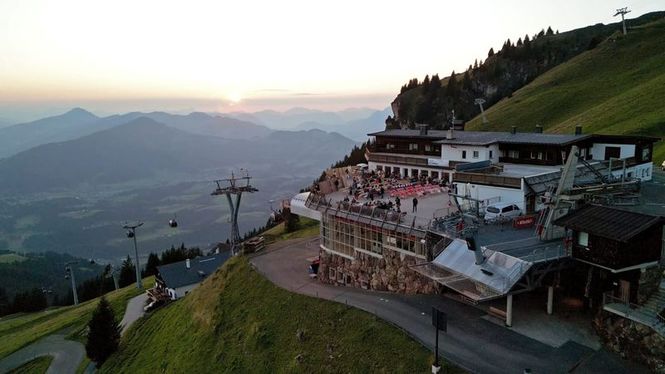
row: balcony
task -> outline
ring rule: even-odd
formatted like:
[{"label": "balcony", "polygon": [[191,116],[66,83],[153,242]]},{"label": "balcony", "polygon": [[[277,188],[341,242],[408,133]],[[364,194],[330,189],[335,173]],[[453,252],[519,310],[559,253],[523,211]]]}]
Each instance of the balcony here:
[{"label": "balcony", "polygon": [[460,183],[467,183],[487,185],[512,188],[521,188],[522,184],[521,185],[522,179],[521,178],[501,176],[493,174],[459,172],[454,174],[453,178],[453,182]]}]

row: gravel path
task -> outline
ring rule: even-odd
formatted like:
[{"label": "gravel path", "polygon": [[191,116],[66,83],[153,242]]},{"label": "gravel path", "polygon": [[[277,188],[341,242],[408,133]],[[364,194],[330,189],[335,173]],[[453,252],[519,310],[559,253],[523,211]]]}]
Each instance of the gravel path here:
[{"label": "gravel path", "polygon": [[[29,361],[41,356],[53,356],[54,358],[46,374],[74,374],[85,355],[85,349],[84,345],[78,342],[65,339],[66,336],[61,334],[53,334],[41,339],[34,343],[13,353],[0,361],[0,373],[5,373]],[[144,293],[129,300],[123,319],[120,323],[123,335],[136,320],[144,315],[143,309],[148,296]],[[91,364],[86,372],[94,371],[94,364]]]},{"label": "gravel path", "polygon": [[54,358],[46,374],[60,374],[75,373],[78,366],[85,354],[85,348],[81,343],[65,339],[65,335],[53,334],[15,352],[0,361],[0,373],[4,373],[38,357],[43,356],[53,356]]},{"label": "gravel path", "polygon": [[144,307],[148,298],[146,293],[143,293],[129,300],[124,316],[120,323],[122,330],[123,335],[134,322],[145,314]]}]

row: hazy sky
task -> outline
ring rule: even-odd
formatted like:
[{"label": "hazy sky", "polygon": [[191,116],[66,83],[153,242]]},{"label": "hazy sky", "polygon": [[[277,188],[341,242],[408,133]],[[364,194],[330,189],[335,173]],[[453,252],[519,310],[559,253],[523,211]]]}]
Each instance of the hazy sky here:
[{"label": "hazy sky", "polygon": [[506,38],[516,39],[550,26],[561,31],[596,23],[609,23],[617,20],[613,15],[616,8],[626,6],[633,10],[629,18],[664,8],[662,1],[589,0],[529,1],[345,1],[250,1],[189,1],[0,0],[0,113],[39,106],[43,109],[77,105],[101,111],[146,110],[156,109],[226,111],[303,106],[334,109],[353,106],[386,107],[407,79],[435,73],[445,76],[453,70],[462,71],[477,58],[483,59],[490,47],[499,47]]}]

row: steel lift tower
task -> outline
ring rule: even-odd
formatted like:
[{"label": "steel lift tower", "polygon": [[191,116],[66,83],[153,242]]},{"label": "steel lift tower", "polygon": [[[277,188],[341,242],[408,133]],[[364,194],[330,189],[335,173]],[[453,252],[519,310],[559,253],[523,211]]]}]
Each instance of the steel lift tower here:
[{"label": "steel lift tower", "polygon": [[245,176],[236,178],[232,171],[231,178],[216,180],[215,181],[217,188],[210,194],[213,196],[226,195],[229,204],[231,216],[231,234],[230,239],[231,251],[233,255],[239,254],[238,253],[241,240],[238,225],[238,214],[242,193],[251,193],[259,191],[250,185],[251,178],[246,170],[244,170]]},{"label": "steel lift tower", "polygon": [[478,98],[474,100],[474,103],[480,107],[482,118],[482,122],[483,124],[487,124],[487,120],[485,115],[484,110],[483,104],[486,102],[485,99],[481,98]]},{"label": "steel lift tower", "polygon": [[619,15],[621,15],[622,19],[623,33],[623,35],[626,35],[627,33],[625,22],[625,15],[631,11],[626,8],[628,7],[624,7],[616,10],[615,17]]}]

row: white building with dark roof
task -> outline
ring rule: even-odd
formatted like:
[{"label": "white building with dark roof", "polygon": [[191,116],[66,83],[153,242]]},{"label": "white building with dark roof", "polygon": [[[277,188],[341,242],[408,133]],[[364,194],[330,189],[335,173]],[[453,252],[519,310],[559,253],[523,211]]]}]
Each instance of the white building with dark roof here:
[{"label": "white building with dark roof", "polygon": [[156,276],[157,287],[169,295],[173,301],[184,296],[192,290],[208,276],[214,272],[226,262],[230,256],[230,252],[225,252],[207,256],[203,256],[157,267],[158,272]]}]

